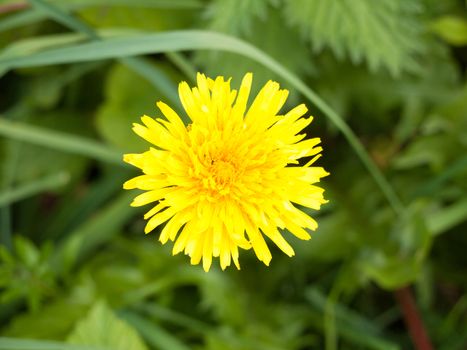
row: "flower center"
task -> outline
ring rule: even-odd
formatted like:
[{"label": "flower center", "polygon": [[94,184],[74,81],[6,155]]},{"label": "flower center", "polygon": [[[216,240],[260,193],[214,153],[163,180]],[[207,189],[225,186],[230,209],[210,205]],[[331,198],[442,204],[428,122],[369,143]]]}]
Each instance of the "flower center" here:
[{"label": "flower center", "polygon": [[232,185],[237,178],[238,174],[238,170],[236,166],[232,162],[221,159],[212,159],[208,168],[209,176],[203,180],[204,186],[207,190],[213,191],[221,195],[229,194]]},{"label": "flower center", "polygon": [[222,160],[213,160],[210,171],[214,180],[218,186],[224,186],[229,184],[235,179],[236,175],[236,170],[234,166],[229,162]]}]

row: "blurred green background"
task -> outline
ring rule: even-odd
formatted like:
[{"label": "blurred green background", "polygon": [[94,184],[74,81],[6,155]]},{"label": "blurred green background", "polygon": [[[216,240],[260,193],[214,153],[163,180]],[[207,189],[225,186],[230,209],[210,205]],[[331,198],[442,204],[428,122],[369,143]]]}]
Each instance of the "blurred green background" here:
[{"label": "blurred green background", "polygon": [[[157,349],[165,350],[414,349],[403,315],[401,296],[412,296],[435,349],[467,350],[467,45],[466,1],[460,0],[160,0],[2,0],[0,6],[0,350],[33,350],[84,349],[132,350]],[[171,246],[161,246],[155,233],[145,236],[141,210],[128,207],[133,194],[122,190],[122,183],[137,173],[122,163],[121,153],[142,151],[147,146],[131,133],[131,124],[144,114],[158,116],[154,103],[161,99],[180,111],[176,87],[183,79],[194,85],[195,72],[233,77],[232,86],[237,87],[244,72],[253,72],[256,89],[272,78],[292,92],[286,108],[305,102],[315,118],[307,134],[323,138],[324,156],[318,162],[332,173],[322,184],[330,201],[316,216],[320,226],[309,243],[287,237],[297,252],[293,259],[273,248],[271,267],[264,267],[249,250],[241,253],[242,270],[212,268],[208,274],[182,256],[171,257]]]}]

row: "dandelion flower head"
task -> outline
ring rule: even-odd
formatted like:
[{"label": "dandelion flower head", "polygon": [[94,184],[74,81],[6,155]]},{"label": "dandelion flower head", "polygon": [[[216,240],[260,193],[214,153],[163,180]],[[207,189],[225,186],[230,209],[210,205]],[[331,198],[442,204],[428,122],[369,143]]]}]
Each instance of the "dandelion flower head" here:
[{"label": "dandelion flower head", "polygon": [[248,108],[248,101],[253,75],[249,73],[244,76],[238,91],[231,89],[229,80],[219,77],[213,80],[202,74],[197,74],[197,87],[191,88],[185,81],[179,84],[179,94],[182,105],[191,123],[186,127],[176,112],[163,102],[156,104],[166,119],[143,116],[140,124],[134,123],[133,131],[154,146],[144,153],[123,155],[126,162],[142,170],[143,174],[125,182],[124,189],[138,189],[146,191],[134,198],[131,206],[155,205],[143,217],[148,220],[145,229],[146,234],[163,224],[159,238],[163,244],[173,240],[173,255],[183,252],[191,258],[191,265],[202,262],[204,270],[209,271],[213,258],[219,258],[222,270],[233,262],[239,270],[239,250],[252,248],[258,259],[268,266],[272,257],[265,236],[290,257],[294,255],[294,250],[282,235],[287,231],[304,241],[310,239],[309,231],[317,228],[317,222],[300,208],[307,207],[317,211],[324,202],[323,189],[315,185],[328,173],[321,167],[313,166],[322,151],[319,138],[306,138],[303,129],[311,123],[312,118],[303,118],[308,109],[302,104],[283,114],[278,114],[288,97],[288,91],[280,88],[278,82],[268,81]]}]

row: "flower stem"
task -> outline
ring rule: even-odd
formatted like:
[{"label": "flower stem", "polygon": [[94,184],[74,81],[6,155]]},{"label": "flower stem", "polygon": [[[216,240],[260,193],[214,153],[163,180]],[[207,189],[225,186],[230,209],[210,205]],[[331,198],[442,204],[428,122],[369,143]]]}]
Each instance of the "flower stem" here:
[{"label": "flower stem", "polygon": [[432,345],[427,332],[420,315],[418,310],[410,287],[407,286],[394,291],[395,297],[403,313],[405,323],[408,328],[414,347],[418,350],[432,350],[434,349]]}]

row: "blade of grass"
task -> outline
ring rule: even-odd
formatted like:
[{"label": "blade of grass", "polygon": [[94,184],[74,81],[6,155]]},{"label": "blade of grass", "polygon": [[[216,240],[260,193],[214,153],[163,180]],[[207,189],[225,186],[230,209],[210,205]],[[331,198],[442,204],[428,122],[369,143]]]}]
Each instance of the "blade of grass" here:
[{"label": "blade of grass", "polygon": [[[101,0],[97,2],[94,0],[68,0],[70,6],[75,9],[98,6],[100,7],[111,6],[144,7],[149,8],[157,8],[180,9],[198,9],[203,7],[203,3],[199,0]],[[51,2],[57,5],[65,5],[62,0],[53,0]]]},{"label": "blade of grass", "polygon": [[11,188],[4,191],[0,192],[0,206],[7,205],[34,195],[47,191],[51,190],[56,189],[64,185],[69,181],[70,177],[68,173],[64,172],[61,172],[20,186],[16,188]]},{"label": "blade of grass", "polygon": [[404,211],[404,207],[394,190],[351,129],[335,111],[311,89],[295,75],[271,57],[259,49],[237,38],[214,32],[195,30],[178,31],[133,35],[128,37],[112,38],[100,41],[66,47],[33,54],[27,57],[9,58],[0,59],[0,70],[17,68],[68,63],[102,59],[119,58],[137,55],[189,50],[200,50],[207,49],[233,52],[250,58],[260,63],[280,76],[299,91],[331,121],[342,133],[373,178],[387,199],[393,210],[399,215]]},{"label": "blade of grass", "polygon": [[122,156],[120,152],[96,141],[89,139],[56,131],[52,131],[48,129],[17,122],[8,121],[0,118],[0,135],[8,138],[22,141],[62,151],[81,155],[105,162],[121,166],[125,166],[122,160]]},{"label": "blade of grass", "polygon": [[[126,57],[119,59],[119,61],[147,80],[167,97],[171,101],[173,105],[179,105],[178,93],[170,79],[164,71],[151,64],[145,59],[138,57]],[[41,0],[28,0],[31,4],[40,11],[42,11],[47,14],[47,16],[72,30],[85,35],[93,41],[100,41],[102,38],[89,26],[72,15],[64,11],[58,7],[48,2]]]},{"label": "blade of grass", "polygon": [[[56,0],[51,2],[55,4],[65,11],[70,12],[83,9],[90,7],[121,6],[130,7],[155,8],[178,9],[194,10],[203,8],[204,4],[200,1],[196,0],[179,0],[175,1],[171,0],[101,0],[97,2],[94,0],[80,0],[70,1]],[[5,18],[0,21],[0,32],[14,29],[19,27],[36,23],[46,19],[48,15],[43,12],[36,9],[29,9],[13,14]],[[23,3],[22,4],[27,5],[27,3]]]},{"label": "blade of grass", "polygon": [[0,350],[112,350],[107,348],[73,345],[61,342],[54,341],[21,339],[2,337],[0,337]]},{"label": "blade of grass", "polygon": [[[0,59],[6,59],[10,57],[16,58],[20,56],[28,56],[36,52],[68,46],[72,44],[76,44],[86,42],[87,38],[86,34],[71,32],[69,33],[51,34],[18,40],[8,46],[1,52]],[[135,34],[141,32],[131,29],[103,29],[98,32],[100,37],[105,38],[114,37],[118,37]]]}]

